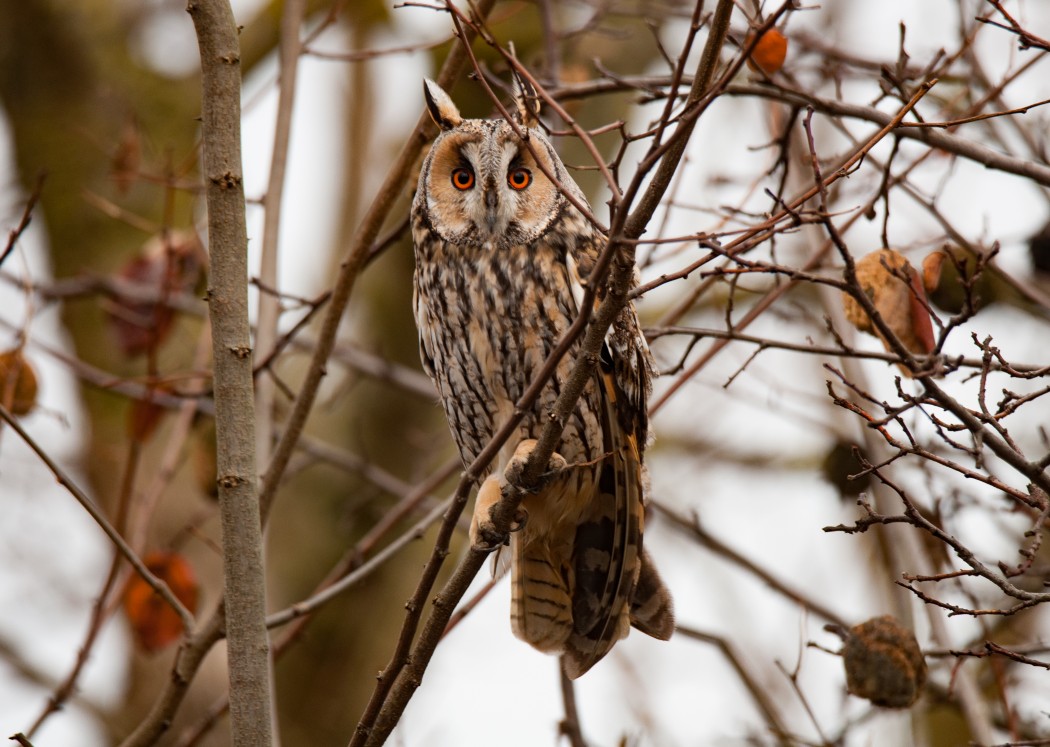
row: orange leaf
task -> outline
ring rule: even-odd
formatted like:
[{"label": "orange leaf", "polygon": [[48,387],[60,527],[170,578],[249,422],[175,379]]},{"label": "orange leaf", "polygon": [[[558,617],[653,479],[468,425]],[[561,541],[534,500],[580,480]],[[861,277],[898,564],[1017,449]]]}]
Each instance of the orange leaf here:
[{"label": "orange leaf", "polygon": [[[182,621],[173,608],[139,575],[135,574],[130,578],[124,591],[123,606],[138,645],[146,652],[151,653],[158,651],[178,640],[183,634]],[[175,596],[191,613],[196,611],[199,588],[192,568],[182,555],[170,552],[152,552],[144,558],[144,564],[156,576],[167,584]]]}]

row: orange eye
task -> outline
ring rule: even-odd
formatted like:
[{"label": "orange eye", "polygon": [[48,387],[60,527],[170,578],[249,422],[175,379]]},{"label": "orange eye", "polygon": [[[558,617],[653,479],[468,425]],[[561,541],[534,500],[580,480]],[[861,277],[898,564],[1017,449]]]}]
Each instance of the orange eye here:
[{"label": "orange eye", "polygon": [[451,178],[453,186],[460,190],[467,190],[473,188],[475,181],[474,172],[467,168],[461,167],[452,171]]},{"label": "orange eye", "polygon": [[527,168],[520,167],[511,170],[508,174],[508,183],[514,190],[522,190],[526,188],[531,184],[532,178],[531,172]]}]

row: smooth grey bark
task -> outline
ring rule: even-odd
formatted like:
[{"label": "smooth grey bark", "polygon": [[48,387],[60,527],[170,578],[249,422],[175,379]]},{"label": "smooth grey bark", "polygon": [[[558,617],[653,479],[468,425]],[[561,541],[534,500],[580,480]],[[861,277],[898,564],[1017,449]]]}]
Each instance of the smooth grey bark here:
[{"label": "smooth grey bark", "polygon": [[265,592],[261,526],[256,473],[254,397],[248,303],[247,242],[240,144],[240,57],[237,28],[228,0],[190,0],[187,6],[197,32],[202,66],[202,113],[204,177],[207,201],[210,262],[208,297],[213,339],[214,391],[217,449],[217,473],[222,529],[232,740],[235,747],[265,747],[273,744],[268,634],[265,625]]}]

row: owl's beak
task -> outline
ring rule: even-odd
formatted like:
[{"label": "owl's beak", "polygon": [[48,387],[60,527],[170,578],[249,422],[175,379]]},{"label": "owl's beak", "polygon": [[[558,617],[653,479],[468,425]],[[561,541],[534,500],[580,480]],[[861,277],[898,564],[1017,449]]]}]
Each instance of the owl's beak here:
[{"label": "owl's beak", "polygon": [[499,200],[497,191],[493,188],[485,190],[485,205],[486,209],[485,218],[486,224],[490,234],[495,232],[499,220],[498,216]]}]

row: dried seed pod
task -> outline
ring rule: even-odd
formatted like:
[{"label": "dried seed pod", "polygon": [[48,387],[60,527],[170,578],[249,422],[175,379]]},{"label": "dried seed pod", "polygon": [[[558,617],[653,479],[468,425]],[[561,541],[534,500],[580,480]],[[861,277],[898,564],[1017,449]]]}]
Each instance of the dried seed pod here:
[{"label": "dried seed pod", "polygon": [[23,355],[20,347],[0,353],[0,401],[13,415],[24,415],[30,412],[36,405],[38,390],[37,376],[33,368]]},{"label": "dried seed pod", "polygon": [[[891,249],[881,249],[865,256],[856,262],[857,281],[891,331],[910,352],[924,355],[933,352],[936,343],[922,279],[904,256]],[[878,336],[888,351],[893,351],[859,303],[847,293],[842,293],[843,310],[847,318],[858,330]]]},{"label": "dried seed pod", "polygon": [[873,618],[850,629],[846,638],[843,654],[848,690],[851,694],[870,700],[875,705],[891,708],[904,708],[913,704],[918,697],[926,680],[927,666],[921,650],[912,632],[902,626],[890,614]]}]

